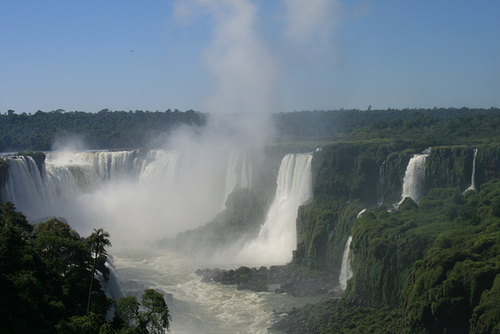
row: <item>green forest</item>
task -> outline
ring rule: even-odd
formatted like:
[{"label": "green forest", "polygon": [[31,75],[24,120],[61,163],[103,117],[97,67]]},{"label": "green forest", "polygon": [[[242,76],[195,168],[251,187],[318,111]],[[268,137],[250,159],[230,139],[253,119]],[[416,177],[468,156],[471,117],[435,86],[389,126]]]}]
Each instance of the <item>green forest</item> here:
[{"label": "green forest", "polygon": [[445,188],[434,188],[417,204],[408,197],[397,210],[389,212],[384,208],[375,208],[368,211],[355,221],[352,228],[351,263],[354,273],[342,298],[307,306],[294,312],[284,327],[287,333],[357,333],[361,332],[380,333],[499,333],[500,327],[500,180],[493,180],[483,184],[479,193],[471,191],[463,194],[455,189]]},{"label": "green forest", "polygon": [[[271,114],[271,119],[276,129],[275,142],[303,142],[328,143],[333,141],[372,140],[384,141],[392,139],[403,145],[410,141],[418,140],[427,143],[443,145],[466,139],[473,142],[490,136],[492,142],[498,137],[496,130],[499,122],[496,116],[500,110],[496,108],[483,109],[455,108],[435,108],[433,109],[344,110],[318,111],[303,111]],[[55,143],[59,140],[64,142],[76,137],[88,149],[122,149],[139,148],[164,145],[165,138],[177,128],[184,125],[203,127],[206,123],[209,115],[205,113],[189,110],[182,112],[176,109],[163,111],[115,111],[104,109],[95,113],[79,111],[66,111],[60,109],[48,112],[38,111],[32,114],[17,114],[13,109],[4,114],[0,114],[0,152],[35,151],[47,151],[53,149]]]},{"label": "green forest", "polygon": [[102,110],[96,113],[76,111],[66,112],[60,109],[48,112],[38,111],[33,114],[18,114],[11,109],[5,114],[0,115],[0,151],[9,152],[31,150],[35,151],[39,150],[44,151],[51,150],[56,140],[68,141],[74,137],[82,142],[85,148],[94,149],[139,148],[152,143],[159,135],[163,138],[181,125],[188,125],[203,126],[206,121],[206,115],[192,110],[181,112],[177,109],[163,112],[153,112],[138,110],[133,112]]}]

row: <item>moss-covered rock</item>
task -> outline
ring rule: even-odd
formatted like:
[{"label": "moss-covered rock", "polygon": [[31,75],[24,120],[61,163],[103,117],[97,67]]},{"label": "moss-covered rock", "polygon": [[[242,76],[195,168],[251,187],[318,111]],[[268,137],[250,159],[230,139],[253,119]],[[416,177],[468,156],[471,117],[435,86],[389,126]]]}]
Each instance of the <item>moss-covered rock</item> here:
[{"label": "moss-covered rock", "polygon": [[427,159],[426,173],[427,189],[436,188],[448,188],[455,187],[463,191],[470,185],[474,155],[474,149],[466,146],[453,146],[451,147],[433,147]]}]

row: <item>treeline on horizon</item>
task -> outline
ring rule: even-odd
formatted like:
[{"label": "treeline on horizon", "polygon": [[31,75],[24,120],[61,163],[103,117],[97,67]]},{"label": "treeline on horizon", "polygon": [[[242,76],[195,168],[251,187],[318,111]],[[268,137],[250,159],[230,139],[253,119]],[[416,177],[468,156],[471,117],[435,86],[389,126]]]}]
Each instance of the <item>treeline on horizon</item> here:
[{"label": "treeline on horizon", "polygon": [[[179,127],[185,125],[202,127],[206,124],[209,114],[193,110],[181,111],[176,109],[163,111],[115,111],[104,109],[95,113],[79,111],[66,111],[59,109],[47,112],[39,110],[33,114],[23,113],[19,114],[12,110],[0,115],[0,152],[10,152],[32,150],[48,151],[54,149],[54,143],[59,140],[65,141],[77,137],[89,149],[115,149],[138,148],[163,144],[162,139]],[[479,129],[496,137],[496,128],[500,125],[499,108],[492,107],[488,109],[464,108],[401,109],[371,110],[346,109],[323,111],[300,111],[275,113],[271,115],[276,130],[275,142],[300,141],[316,141],[363,140],[367,139],[409,141],[419,140],[422,128],[426,130],[426,135],[437,143],[454,142],[461,137],[472,135]]]}]

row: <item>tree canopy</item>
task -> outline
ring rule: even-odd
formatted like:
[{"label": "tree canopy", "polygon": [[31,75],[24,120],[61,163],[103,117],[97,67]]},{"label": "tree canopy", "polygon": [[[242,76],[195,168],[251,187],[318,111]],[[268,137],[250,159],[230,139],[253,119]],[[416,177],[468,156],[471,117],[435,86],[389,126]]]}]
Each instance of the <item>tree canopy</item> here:
[{"label": "tree canopy", "polygon": [[[417,109],[355,110],[302,111],[272,114],[272,121],[277,131],[274,139],[278,142],[303,141],[327,141],[376,139],[385,141],[396,140],[400,142],[427,141],[444,143],[455,143],[465,137],[470,136],[474,137],[478,129],[483,134],[497,135],[495,131],[499,125],[498,108],[489,109],[449,108]],[[77,111],[66,111],[59,109],[48,112],[38,111],[32,114],[17,114],[13,109],[4,114],[0,114],[0,152],[8,152],[24,150],[51,150],[58,140],[79,139],[87,149],[140,148],[146,146],[165,144],[161,139],[183,125],[204,127],[210,115],[190,110],[183,112],[176,109],[163,111],[114,111],[103,109],[96,113]]]},{"label": "tree canopy", "polygon": [[[162,294],[154,290],[147,290],[142,298],[142,305],[137,310],[138,320],[130,321],[120,313],[115,314],[115,321],[109,323],[105,319],[106,313],[115,302],[107,297],[95,275],[96,269],[103,276],[106,260],[104,247],[110,245],[109,234],[101,229],[96,229],[87,240],[81,237],[65,222],[60,219],[53,218],[34,226],[29,224],[22,212],[17,212],[14,205],[9,202],[4,204],[0,202],[0,325],[3,333],[160,333],[169,328],[171,319],[168,308]],[[118,300],[119,305],[124,303]]]}]

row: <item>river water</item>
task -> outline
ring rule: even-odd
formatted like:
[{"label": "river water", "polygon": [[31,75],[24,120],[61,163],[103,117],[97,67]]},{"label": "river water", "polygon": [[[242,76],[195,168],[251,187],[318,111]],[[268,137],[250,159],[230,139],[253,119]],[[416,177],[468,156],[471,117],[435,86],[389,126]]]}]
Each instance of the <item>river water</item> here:
[{"label": "river water", "polygon": [[293,307],[299,307],[319,300],[319,297],[303,297],[299,298],[273,292],[255,292],[243,290],[237,290],[235,286],[201,282],[201,277],[195,274],[196,269],[205,268],[201,265],[175,254],[166,254],[146,252],[135,249],[128,251],[121,251],[117,254],[113,254],[113,261],[123,287],[124,295],[132,294],[139,297],[145,288],[152,288],[167,294],[172,294],[173,299],[166,298],[172,318],[171,327],[171,333],[207,333],[271,333],[267,330],[275,320],[275,313],[281,313],[289,311]]}]

